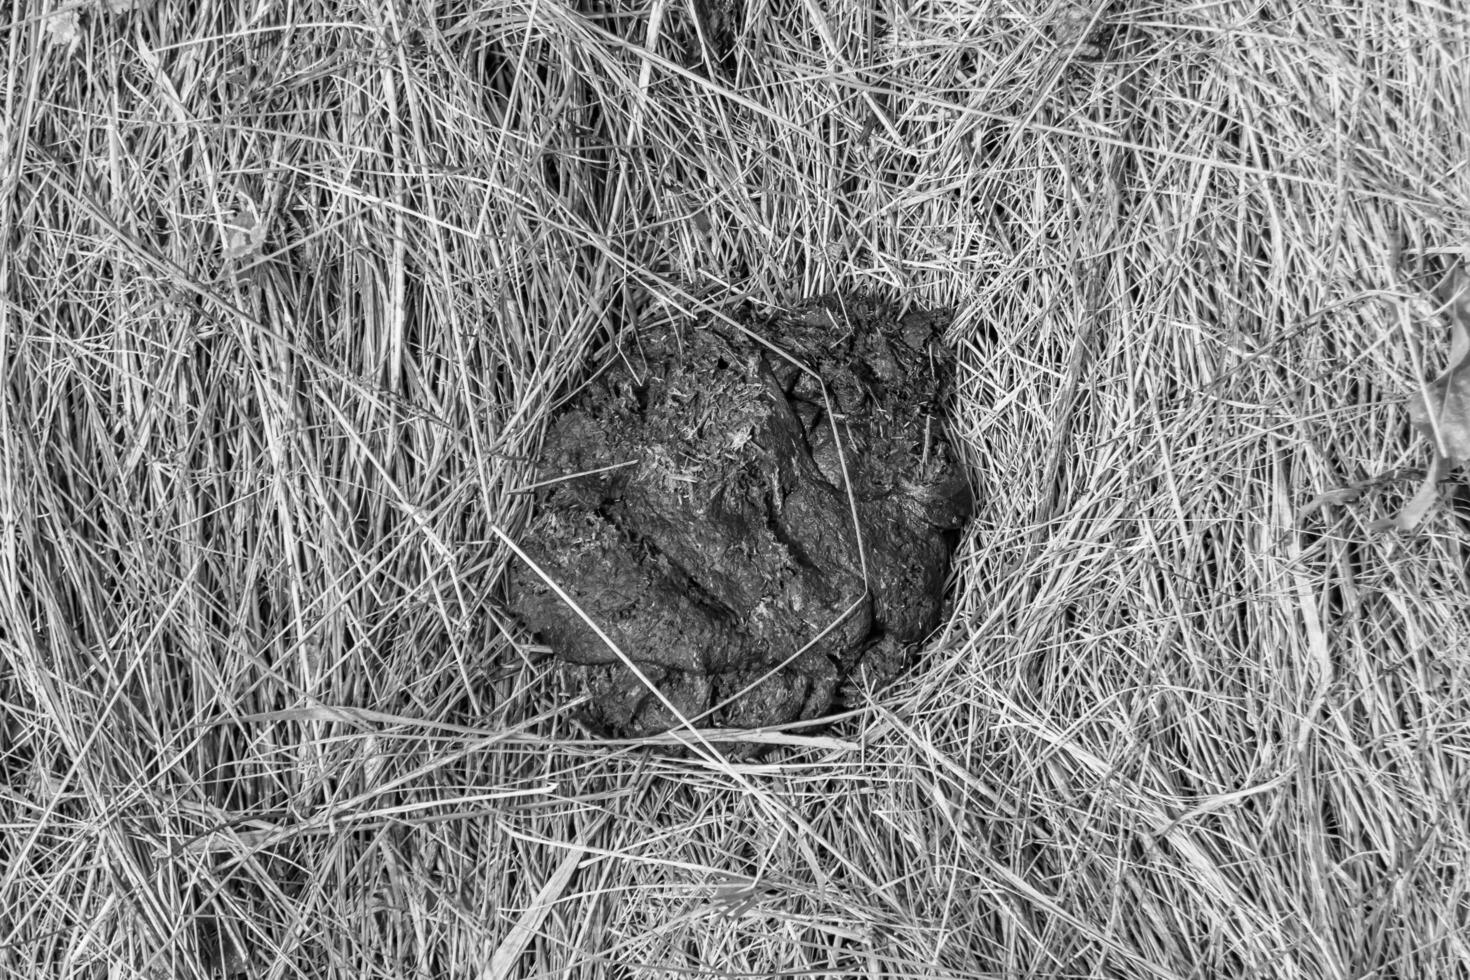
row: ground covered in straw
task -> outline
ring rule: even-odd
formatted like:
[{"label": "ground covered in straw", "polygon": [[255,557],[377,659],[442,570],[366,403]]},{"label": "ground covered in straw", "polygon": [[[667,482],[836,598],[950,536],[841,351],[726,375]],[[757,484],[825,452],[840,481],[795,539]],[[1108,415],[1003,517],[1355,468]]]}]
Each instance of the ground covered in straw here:
[{"label": "ground covered in straw", "polygon": [[[12,7],[7,17],[0,229],[0,975],[22,977],[1462,977],[1470,973],[1470,675],[1464,521],[1446,498],[1411,531],[1374,529],[1411,495],[1432,455],[1402,403],[1447,363],[1443,283],[1470,243],[1470,27],[1456,3],[1226,0],[1215,3],[778,0],[515,0],[373,3],[89,0]],[[630,327],[739,300],[769,307],[838,288],[951,309],[960,388],[952,422],[980,495],[958,559],[952,612],[917,670],[828,729],[768,732],[764,758],[733,763],[706,745],[679,756],[585,739],[534,640],[505,615],[499,586],[526,521],[547,414]]]}]

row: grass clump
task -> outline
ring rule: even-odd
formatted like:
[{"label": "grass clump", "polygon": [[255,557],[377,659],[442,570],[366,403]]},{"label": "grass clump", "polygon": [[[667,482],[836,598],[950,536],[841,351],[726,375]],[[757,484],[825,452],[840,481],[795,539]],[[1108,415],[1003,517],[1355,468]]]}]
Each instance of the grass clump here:
[{"label": "grass clump", "polygon": [[[1399,404],[1444,364],[1447,333],[1432,286],[1465,255],[1470,28],[1452,6],[1408,2],[1167,4],[924,0],[912,6],[664,3],[151,4],[134,0],[12,11],[6,37],[0,331],[0,972],[15,976],[767,976],[1452,977],[1470,971],[1470,751],[1463,517],[1441,506],[1410,535],[1371,530],[1404,502],[1426,457]],[[959,558],[953,611],[921,668],[829,730],[759,732],[775,749],[761,762],[671,758],[582,740],[541,650],[505,615],[496,590],[525,517],[548,413],[638,322],[742,300],[772,306],[840,288],[958,311],[948,337],[961,379],[953,423],[982,495]]]}]

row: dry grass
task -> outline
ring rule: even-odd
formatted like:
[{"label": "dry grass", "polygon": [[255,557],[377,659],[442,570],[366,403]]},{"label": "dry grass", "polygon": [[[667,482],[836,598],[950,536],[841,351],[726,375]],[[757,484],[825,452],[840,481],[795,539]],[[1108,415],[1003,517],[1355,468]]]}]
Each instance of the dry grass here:
[{"label": "dry grass", "polygon": [[[607,0],[593,15],[558,0],[347,5],[216,0],[190,5],[86,2],[71,21],[34,10],[5,31],[0,347],[0,974],[19,977],[1129,977],[1432,978],[1470,975],[1470,690],[1464,524],[1443,508],[1411,536],[1369,533],[1414,486],[1405,476],[1306,510],[1313,497],[1425,463],[1396,401],[1444,361],[1444,334],[1426,284],[1470,243],[1470,29],[1457,5],[1398,0],[1080,6],[1057,0],[923,0],[911,6],[767,0],[727,16],[737,53],[712,69],[686,1]],[[538,650],[500,614],[495,588],[529,500],[546,412],[621,327],[735,298],[774,304],[839,286],[953,307],[963,386],[955,418],[984,498],[961,555],[954,612],[924,667],[829,733],[770,733],[780,746],[760,765],[583,742]]]}]

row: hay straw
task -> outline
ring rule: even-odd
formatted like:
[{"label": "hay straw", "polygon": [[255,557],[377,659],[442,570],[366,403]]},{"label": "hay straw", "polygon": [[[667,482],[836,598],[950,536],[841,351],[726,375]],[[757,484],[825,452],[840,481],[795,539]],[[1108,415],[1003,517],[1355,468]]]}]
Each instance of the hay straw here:
[{"label": "hay straw", "polygon": [[[1369,530],[1399,508],[1428,458],[1399,404],[1444,364],[1449,333],[1428,290],[1465,253],[1470,29],[1455,5],[928,1],[906,7],[772,0],[727,11],[733,56],[704,55],[692,5],[663,0],[384,5],[98,2],[38,8],[8,25],[0,232],[0,975],[22,977],[767,977],[1446,977],[1470,974],[1470,704],[1463,517],[1444,505],[1409,535]],[[496,589],[527,516],[547,414],[639,324],[746,300],[772,306],[840,287],[951,309],[960,380],[952,424],[983,497],[956,564],[953,611],[917,670],[827,731],[763,731],[770,755],[740,764],[586,739],[543,652],[504,612]]]}]

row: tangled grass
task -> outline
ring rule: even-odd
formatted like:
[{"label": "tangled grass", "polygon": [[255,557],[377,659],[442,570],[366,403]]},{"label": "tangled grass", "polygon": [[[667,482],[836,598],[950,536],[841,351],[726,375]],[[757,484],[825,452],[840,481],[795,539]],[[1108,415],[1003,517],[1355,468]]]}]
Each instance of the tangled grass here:
[{"label": "tangled grass", "polygon": [[[1470,243],[1470,23],[1453,3],[1236,0],[1199,4],[1049,0],[919,0],[914,5],[641,0],[394,3],[93,0],[12,11],[6,32],[0,270],[0,973],[18,977],[803,977],[1435,978],[1470,974],[1470,706],[1464,520],[1451,499],[1412,534],[1378,534],[1428,459],[1399,404],[1444,362],[1447,334],[1431,288]],[[628,327],[734,301],[776,305],[830,289],[867,290],[956,312],[950,336],[962,380],[952,422],[982,500],[959,556],[952,613],[918,670],[826,730],[767,731],[768,757],[737,764],[710,750],[679,757],[583,739],[541,648],[504,616],[496,590],[526,516],[546,415]]]}]

